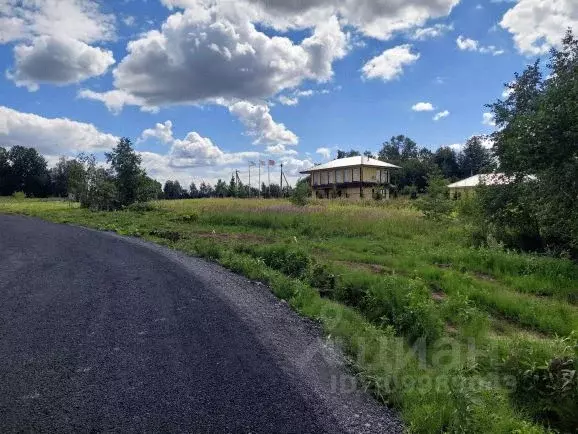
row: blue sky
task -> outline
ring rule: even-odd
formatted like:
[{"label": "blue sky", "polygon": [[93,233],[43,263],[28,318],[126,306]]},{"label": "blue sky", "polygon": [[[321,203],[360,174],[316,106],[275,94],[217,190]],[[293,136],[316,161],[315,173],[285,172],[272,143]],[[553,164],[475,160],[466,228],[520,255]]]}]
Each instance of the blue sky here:
[{"label": "blue sky", "polygon": [[184,183],[230,177],[231,171],[239,168],[245,175],[248,160],[271,159],[284,163],[293,181],[300,170],[333,157],[337,149],[379,150],[380,144],[393,135],[404,134],[433,150],[445,145],[460,146],[473,134],[487,134],[494,129],[483,105],[500,98],[506,81],[560,40],[566,28],[578,26],[578,3],[571,0],[461,0],[305,0],[130,0],[110,2],[91,0],[3,0],[0,4],[0,62],[6,72],[0,77],[0,145],[11,146],[18,144],[35,146],[53,162],[61,155],[73,156],[82,151],[102,155],[120,135],[132,138],[149,173],[160,180],[177,179]]}]

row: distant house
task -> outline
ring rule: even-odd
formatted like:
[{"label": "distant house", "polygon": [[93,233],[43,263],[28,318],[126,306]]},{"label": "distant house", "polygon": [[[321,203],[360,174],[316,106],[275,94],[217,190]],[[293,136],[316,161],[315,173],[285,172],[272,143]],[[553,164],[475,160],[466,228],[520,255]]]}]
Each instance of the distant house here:
[{"label": "distant house", "polygon": [[508,184],[510,181],[506,175],[502,173],[492,173],[490,174],[479,174],[451,184],[448,187],[450,191],[450,197],[457,199],[463,197],[468,197],[473,193],[474,189],[480,185],[501,185]]},{"label": "distant house", "polygon": [[310,175],[314,198],[349,198],[353,199],[370,198],[379,196],[389,199],[390,191],[391,171],[401,168],[395,165],[364,156],[352,157],[334,160],[328,163],[311,168],[300,173]]}]

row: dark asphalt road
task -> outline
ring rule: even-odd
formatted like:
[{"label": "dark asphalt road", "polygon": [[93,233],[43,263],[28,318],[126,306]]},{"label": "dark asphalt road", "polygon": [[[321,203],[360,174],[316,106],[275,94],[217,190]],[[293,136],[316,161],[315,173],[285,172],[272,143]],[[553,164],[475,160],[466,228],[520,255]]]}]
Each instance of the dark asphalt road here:
[{"label": "dark asphalt road", "polygon": [[297,316],[265,288],[210,263],[143,242],[71,226],[57,225],[26,217],[0,216],[0,432],[135,432],[253,432],[274,433],[353,432],[399,432],[402,428],[394,415],[361,392],[334,385],[345,385],[350,378],[344,371],[339,353],[325,343],[315,326]]}]

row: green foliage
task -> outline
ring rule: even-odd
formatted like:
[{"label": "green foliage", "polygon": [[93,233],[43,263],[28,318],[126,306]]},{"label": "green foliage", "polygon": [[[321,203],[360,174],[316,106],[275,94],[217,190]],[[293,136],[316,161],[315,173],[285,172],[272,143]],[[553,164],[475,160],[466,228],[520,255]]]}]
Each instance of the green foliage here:
[{"label": "green foliage", "polygon": [[112,170],[115,175],[113,181],[116,186],[118,197],[118,201],[121,206],[126,206],[137,201],[139,194],[139,189],[144,172],[140,166],[142,159],[134,150],[130,139],[126,138],[121,138],[115,148],[109,153],[105,154],[107,162],[110,163]]},{"label": "green foliage", "polygon": [[222,198],[227,197],[229,190],[227,184],[222,180],[220,178],[215,186],[214,192],[214,196]]},{"label": "green foliage", "polygon": [[15,191],[12,195],[13,198],[17,200],[24,200],[26,198],[26,194],[24,192],[20,191],[16,192]]},{"label": "green foliage", "polygon": [[310,195],[310,188],[309,184],[307,180],[303,180],[298,182],[292,194],[290,199],[293,204],[299,206],[303,207],[303,206],[307,205],[308,200]]},{"label": "green foliage", "polygon": [[[536,242],[546,249],[558,253],[566,252],[578,257],[578,209],[575,205],[578,190],[578,110],[578,42],[569,30],[562,43],[562,48],[551,52],[548,78],[543,78],[539,62],[529,66],[521,75],[516,74],[514,82],[510,86],[511,93],[505,101],[500,100],[490,105],[499,128],[493,136],[495,144],[494,149],[506,174],[513,177],[519,182],[524,182],[530,175],[537,180],[533,189],[529,189],[517,200],[533,218],[539,235]],[[520,221],[514,221],[510,224],[526,229],[526,211],[520,214]]]},{"label": "green foliage", "polygon": [[175,181],[167,180],[165,183],[163,191],[165,199],[170,200],[174,200],[181,199],[185,196],[185,191],[180,185],[179,181]]},{"label": "green foliage", "polygon": [[460,177],[465,178],[475,175],[494,172],[495,166],[491,152],[491,151],[484,147],[482,142],[484,138],[479,136],[474,136],[467,141],[462,151],[458,157],[458,162]]},{"label": "green foliage", "polygon": [[449,191],[447,187],[447,181],[439,174],[434,173],[428,177],[428,182],[427,195],[419,199],[416,204],[419,210],[421,210],[427,219],[438,220],[446,219],[453,210],[453,203],[449,198]]},{"label": "green foliage", "polygon": [[156,210],[156,206],[152,203],[148,202],[136,202],[126,207],[126,210],[132,212],[143,213],[150,212]]},{"label": "green foliage", "polygon": [[151,178],[144,173],[140,176],[138,185],[137,196],[137,201],[142,203],[147,202],[151,200],[156,200],[161,198],[163,193],[162,186],[159,182]]},{"label": "green foliage", "polygon": [[291,277],[304,277],[306,274],[311,263],[311,260],[308,254],[301,249],[293,248],[287,245],[278,245],[274,246],[264,247],[257,250],[258,254],[262,259],[266,265],[283,273]]},{"label": "green foliage", "polygon": [[358,151],[354,150],[346,151],[338,150],[337,153],[337,159],[341,159],[351,157],[359,156],[362,154]]},{"label": "green foliage", "polygon": [[11,195],[15,192],[23,192],[29,197],[45,197],[50,194],[50,179],[46,161],[34,148],[28,148],[21,146],[14,146],[8,150],[0,147],[0,195]]}]

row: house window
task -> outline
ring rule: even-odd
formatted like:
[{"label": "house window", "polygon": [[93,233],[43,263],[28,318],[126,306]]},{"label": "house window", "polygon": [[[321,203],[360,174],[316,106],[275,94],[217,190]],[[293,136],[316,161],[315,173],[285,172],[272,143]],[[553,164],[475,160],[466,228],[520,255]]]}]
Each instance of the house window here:
[{"label": "house window", "polygon": [[360,180],[360,168],[355,168],[353,169],[352,180],[354,182],[359,182]]},{"label": "house window", "polygon": [[318,173],[314,173],[313,178],[314,185],[319,185],[320,179],[320,174]]},{"label": "house window", "polygon": [[348,183],[352,181],[351,176],[351,169],[345,169],[344,172],[345,178],[345,182]]},{"label": "house window", "polygon": [[327,185],[328,183],[328,173],[326,172],[322,172],[321,175],[321,185]]},{"label": "house window", "polygon": [[336,183],[343,183],[343,170],[337,170],[335,174],[336,176]]}]

